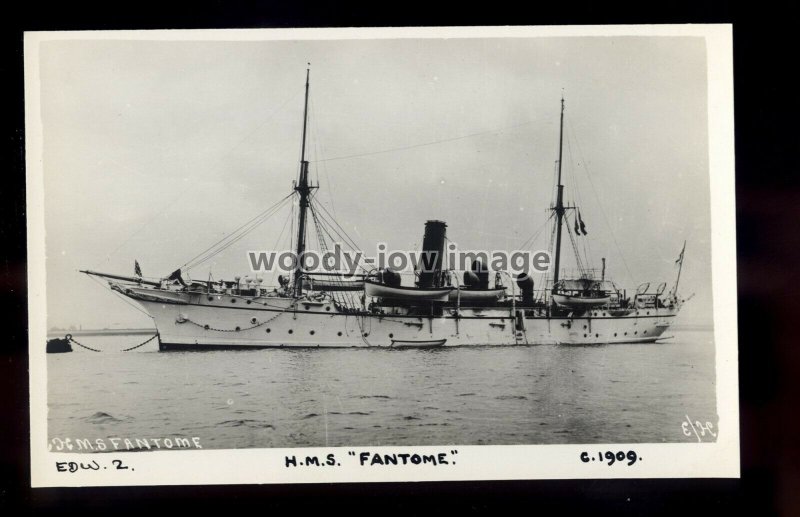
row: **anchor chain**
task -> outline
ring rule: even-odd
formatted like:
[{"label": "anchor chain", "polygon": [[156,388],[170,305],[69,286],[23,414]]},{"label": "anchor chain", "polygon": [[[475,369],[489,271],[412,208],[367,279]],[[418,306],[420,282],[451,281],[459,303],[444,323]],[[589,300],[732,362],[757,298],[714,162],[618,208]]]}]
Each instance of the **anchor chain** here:
[{"label": "anchor chain", "polygon": [[249,330],[260,327],[264,325],[273,321],[286,312],[278,312],[276,315],[264,321],[243,329],[238,327],[234,329],[220,329],[211,327],[208,325],[201,324],[194,321],[185,316],[180,319],[179,322],[187,322],[202,328],[206,330],[210,330],[218,332],[237,332],[245,330]]},{"label": "anchor chain", "polygon": [[135,349],[139,348],[150,342],[154,339],[158,337],[160,335],[157,333],[142,343],[138,345],[125,349],[121,350],[124,352],[131,351]]},{"label": "anchor chain", "polygon": [[[102,350],[99,350],[80,343],[73,338],[71,334],[66,334],[65,339],[69,342],[88,350],[95,352],[102,352]],[[123,352],[131,351],[135,349],[139,348],[150,342],[160,335],[156,333],[145,341],[139,344],[132,347],[121,350]]]},{"label": "anchor chain", "polygon": [[73,339],[72,335],[68,334],[65,337],[69,342],[79,346],[85,349],[95,352],[101,352],[101,350],[95,349],[82,344],[77,341]]}]

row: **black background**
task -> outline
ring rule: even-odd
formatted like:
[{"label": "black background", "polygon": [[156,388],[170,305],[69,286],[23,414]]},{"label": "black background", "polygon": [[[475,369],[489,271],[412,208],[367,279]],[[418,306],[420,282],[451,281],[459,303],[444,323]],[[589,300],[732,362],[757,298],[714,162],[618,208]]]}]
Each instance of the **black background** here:
[{"label": "black background", "polygon": [[[735,510],[760,515],[786,515],[800,513],[800,465],[797,442],[798,360],[797,332],[800,243],[800,203],[797,158],[789,154],[798,148],[796,12],[790,3],[748,2],[745,8],[722,2],[662,2],[640,7],[610,5],[604,2],[509,5],[489,4],[436,7],[432,4],[392,3],[310,5],[301,3],[200,1],[176,3],[141,1],[88,4],[63,2],[51,5],[31,2],[3,14],[2,57],[4,144],[8,162],[0,179],[0,289],[3,338],[0,342],[0,387],[3,403],[0,443],[3,447],[0,504],[16,513],[140,515],[152,511],[184,514],[192,511],[273,513],[352,511],[416,514],[429,512],[489,513],[517,511],[532,514],[571,512],[677,516]],[[23,77],[22,32],[26,30],[139,29],[483,25],[638,24],[642,23],[733,23],[734,40],[736,170],[741,438],[742,480],[608,480],[268,486],[148,487],[65,489],[31,489],[29,459]]]}]

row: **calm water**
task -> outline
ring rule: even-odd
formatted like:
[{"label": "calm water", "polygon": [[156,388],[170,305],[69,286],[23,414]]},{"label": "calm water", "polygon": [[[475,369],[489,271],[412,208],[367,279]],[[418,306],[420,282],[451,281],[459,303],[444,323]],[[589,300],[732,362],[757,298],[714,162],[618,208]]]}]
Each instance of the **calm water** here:
[{"label": "calm water", "polygon": [[675,339],[660,344],[588,346],[474,347],[422,350],[340,349],[227,351],[158,353],[155,341],[133,352],[118,351],[141,342],[148,336],[76,337],[81,343],[104,350],[97,354],[76,347],[73,353],[48,355],[49,438],[132,438],[199,437],[204,448],[224,448],[367,445],[522,444],[698,441],[682,434],[681,423],[687,416],[716,424],[714,348],[712,331],[674,330]]}]

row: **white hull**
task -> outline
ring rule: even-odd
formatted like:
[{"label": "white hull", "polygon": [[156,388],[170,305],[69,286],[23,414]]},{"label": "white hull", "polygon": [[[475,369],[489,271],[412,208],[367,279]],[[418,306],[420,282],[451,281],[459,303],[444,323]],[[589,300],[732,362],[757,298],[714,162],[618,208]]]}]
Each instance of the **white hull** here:
[{"label": "white hull", "polygon": [[134,287],[126,294],[141,304],[152,317],[158,330],[161,349],[259,348],[270,347],[390,347],[393,340],[416,341],[446,339],[446,346],[472,346],[562,344],[582,345],[616,343],[653,342],[663,334],[674,319],[677,311],[666,309],[641,309],[625,317],[613,317],[604,312],[587,313],[579,317],[549,317],[542,311],[514,311],[510,308],[488,308],[462,309],[459,318],[446,309],[444,315],[431,317],[396,314],[357,314],[341,311],[331,302],[317,302],[305,303],[288,298],[264,298],[252,300],[228,295],[208,295],[201,293],[179,293],[180,303],[169,303],[145,299],[140,295],[153,293],[151,289]]}]

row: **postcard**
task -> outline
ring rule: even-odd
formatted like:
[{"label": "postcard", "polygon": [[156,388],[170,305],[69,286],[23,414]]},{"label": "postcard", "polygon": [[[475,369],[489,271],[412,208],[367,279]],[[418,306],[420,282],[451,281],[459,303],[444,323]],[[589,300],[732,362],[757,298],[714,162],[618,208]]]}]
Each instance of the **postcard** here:
[{"label": "postcard", "polygon": [[730,25],[607,26],[30,32],[25,37],[26,141],[29,272],[32,483],[33,487],[552,479],[739,477],[732,35]]}]

